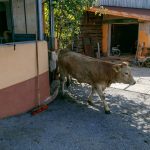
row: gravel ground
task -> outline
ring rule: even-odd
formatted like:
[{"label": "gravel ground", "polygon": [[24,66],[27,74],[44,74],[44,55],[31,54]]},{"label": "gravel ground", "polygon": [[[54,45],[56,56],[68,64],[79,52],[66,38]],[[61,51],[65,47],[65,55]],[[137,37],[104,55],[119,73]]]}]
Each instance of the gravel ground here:
[{"label": "gravel ground", "polygon": [[[74,97],[74,99],[67,96],[63,99],[59,97],[52,103],[49,106],[48,110],[33,117],[28,113],[19,116],[7,118],[0,121],[0,150],[150,150],[150,95],[142,94],[134,92],[128,91],[112,88],[106,89],[106,98],[110,106],[111,110],[111,114],[109,115],[104,114],[102,103],[100,103],[96,94],[94,96],[94,106],[87,105],[86,101],[90,88],[89,86],[84,84],[80,85],[76,84],[69,88],[69,92],[67,92],[69,95]],[[134,75],[140,76],[140,73],[134,73]]]}]

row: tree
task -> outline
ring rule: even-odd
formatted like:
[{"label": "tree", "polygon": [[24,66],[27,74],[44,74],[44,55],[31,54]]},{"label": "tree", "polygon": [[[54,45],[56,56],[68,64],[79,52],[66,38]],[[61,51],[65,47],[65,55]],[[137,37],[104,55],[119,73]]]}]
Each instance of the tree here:
[{"label": "tree", "polygon": [[[63,48],[66,47],[67,44],[71,43],[71,42],[75,35],[78,35],[80,30],[80,21],[83,14],[88,8],[92,7],[92,6],[96,0],[54,0],[53,3],[54,10],[55,24],[55,36],[58,40],[58,42],[59,48]],[[44,8],[45,10],[45,18],[47,29],[46,31],[48,35],[49,33],[48,20],[49,16],[48,12],[49,6],[48,8],[48,3],[46,3]],[[99,0],[98,1],[99,3]]]},{"label": "tree", "polygon": [[74,36],[78,34],[80,30],[80,20],[82,16],[84,11],[89,7],[93,5],[92,4],[94,0],[60,0],[56,5],[54,13],[55,17],[56,27],[55,25],[56,32],[56,36],[60,42],[60,47],[64,47],[71,42],[74,37]]}]

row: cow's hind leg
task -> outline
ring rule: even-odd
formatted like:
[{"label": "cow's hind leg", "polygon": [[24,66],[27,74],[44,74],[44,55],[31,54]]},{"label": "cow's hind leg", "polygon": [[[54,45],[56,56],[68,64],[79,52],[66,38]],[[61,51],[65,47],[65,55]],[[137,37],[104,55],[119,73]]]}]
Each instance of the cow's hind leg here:
[{"label": "cow's hind leg", "polygon": [[61,95],[64,96],[64,92],[65,82],[65,77],[62,73],[60,77],[61,83]]},{"label": "cow's hind leg", "polygon": [[87,101],[89,105],[93,105],[92,98],[94,93],[94,89],[93,86],[90,94],[88,98],[88,101]]},{"label": "cow's hind leg", "polygon": [[67,79],[66,83],[67,89],[69,87],[71,83],[71,79],[69,75],[67,75]]},{"label": "cow's hind leg", "polygon": [[96,88],[96,90],[104,105],[104,109],[106,114],[110,114],[110,109],[105,99],[105,95],[103,93],[102,87],[99,85],[97,85]]}]

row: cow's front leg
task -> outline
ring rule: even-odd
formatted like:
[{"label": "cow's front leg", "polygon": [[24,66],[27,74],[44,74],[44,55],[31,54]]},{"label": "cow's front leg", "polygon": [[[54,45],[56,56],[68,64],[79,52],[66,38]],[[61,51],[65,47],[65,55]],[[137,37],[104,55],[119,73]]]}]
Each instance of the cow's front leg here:
[{"label": "cow's front leg", "polygon": [[110,114],[110,109],[105,99],[105,95],[103,93],[102,87],[99,85],[97,85],[96,88],[96,90],[104,105],[104,109],[106,114]]},{"label": "cow's front leg", "polygon": [[70,86],[71,82],[71,78],[68,74],[67,76],[67,79],[66,84],[67,88]]},{"label": "cow's front leg", "polygon": [[94,88],[92,86],[92,89],[88,98],[88,102],[87,100],[88,104],[93,105],[92,99],[94,92]]}]

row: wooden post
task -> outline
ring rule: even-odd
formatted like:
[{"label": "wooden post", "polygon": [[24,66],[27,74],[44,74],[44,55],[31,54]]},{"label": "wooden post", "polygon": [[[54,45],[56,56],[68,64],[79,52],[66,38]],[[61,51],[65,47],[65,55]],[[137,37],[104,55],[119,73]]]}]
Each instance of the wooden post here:
[{"label": "wooden post", "polygon": [[98,41],[97,45],[98,51],[98,56],[97,56],[99,60],[100,58],[100,46]]}]

